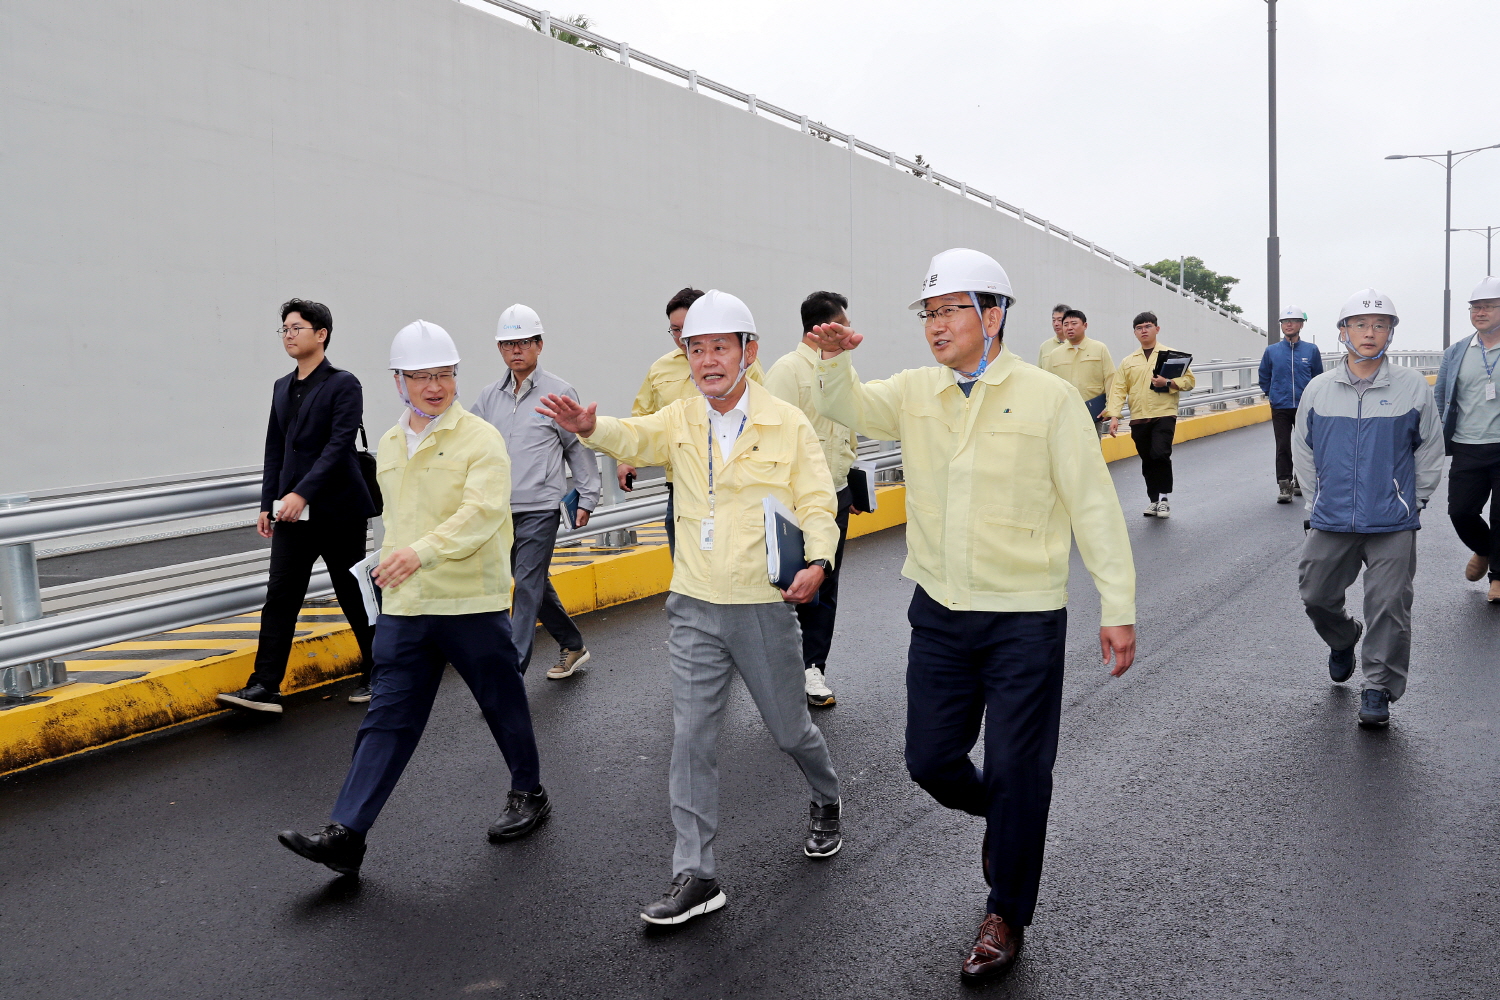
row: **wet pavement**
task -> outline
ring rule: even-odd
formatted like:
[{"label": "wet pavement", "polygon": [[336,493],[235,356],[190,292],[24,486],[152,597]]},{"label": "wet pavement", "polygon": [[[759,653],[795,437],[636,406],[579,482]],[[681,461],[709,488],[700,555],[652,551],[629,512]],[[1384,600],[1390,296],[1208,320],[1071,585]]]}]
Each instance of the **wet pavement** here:
[{"label": "wet pavement", "polygon": [[[422,745],[374,831],[361,882],[350,884],[280,848],[276,830],[321,826],[342,778],[361,710],[323,692],[294,699],[283,719],[224,717],[0,780],[0,996],[63,997],[941,997],[966,995],[956,972],[984,909],[977,820],[941,809],[907,779],[902,757],[907,583],[901,529],[851,542],[830,680],[840,704],[818,715],[845,783],[846,848],[832,860],[813,863],[799,850],[808,802],[797,768],[774,747],[739,685],[720,742],[723,823],[717,848],[728,907],[673,931],[648,931],[635,915],[671,878],[666,778],[671,732],[661,597],[580,618],[592,655],[587,674],[563,683],[544,679],[545,656],[527,678],[554,818],[527,841],[495,846],[483,834],[502,805],[508,776],[466,688],[449,672]],[[1357,682],[1333,686],[1294,587],[1303,511],[1274,503],[1269,424],[1179,445],[1172,520],[1147,520],[1137,462],[1114,464],[1140,570],[1140,660],[1125,678],[1111,681],[1097,664],[1097,598],[1075,558],[1068,676],[1047,863],[1038,915],[1015,973],[983,991],[998,997],[1490,997],[1500,993],[1500,611],[1460,575],[1466,558],[1436,497],[1420,536],[1413,679],[1386,732],[1356,728]]]}]

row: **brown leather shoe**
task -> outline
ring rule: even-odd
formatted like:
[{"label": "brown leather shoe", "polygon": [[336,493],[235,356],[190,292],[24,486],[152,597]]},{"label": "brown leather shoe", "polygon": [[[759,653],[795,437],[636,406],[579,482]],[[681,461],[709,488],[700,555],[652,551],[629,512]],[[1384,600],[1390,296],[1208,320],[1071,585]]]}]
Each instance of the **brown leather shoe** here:
[{"label": "brown leather shoe", "polygon": [[1490,582],[1487,598],[1490,603],[1500,603],[1500,579],[1495,579]]},{"label": "brown leather shoe", "polygon": [[1485,575],[1489,568],[1489,558],[1479,554],[1474,554],[1466,565],[1465,578],[1471,582],[1477,582]]},{"label": "brown leather shoe", "polygon": [[994,979],[1009,971],[1021,950],[1024,937],[1024,928],[1011,928],[998,914],[988,914],[981,925],[975,942],[961,969],[961,975],[964,982],[979,983]]}]

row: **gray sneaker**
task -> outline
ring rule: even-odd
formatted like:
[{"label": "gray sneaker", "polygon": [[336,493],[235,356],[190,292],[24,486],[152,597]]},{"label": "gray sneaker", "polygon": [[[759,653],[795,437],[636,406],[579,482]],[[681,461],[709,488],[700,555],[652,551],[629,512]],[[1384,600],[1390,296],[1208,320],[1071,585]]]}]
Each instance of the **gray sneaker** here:
[{"label": "gray sneaker", "polygon": [[1361,694],[1361,703],[1358,715],[1359,724],[1363,727],[1379,727],[1388,725],[1390,715],[1389,711],[1390,693],[1383,689],[1364,689]]}]

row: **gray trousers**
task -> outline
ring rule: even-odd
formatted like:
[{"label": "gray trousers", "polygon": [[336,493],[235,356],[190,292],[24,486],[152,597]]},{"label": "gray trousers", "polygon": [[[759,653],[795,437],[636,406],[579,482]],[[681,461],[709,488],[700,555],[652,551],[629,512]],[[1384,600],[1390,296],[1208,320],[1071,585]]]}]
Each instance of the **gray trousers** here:
[{"label": "gray trousers", "polygon": [[1416,564],[1416,530],[1373,534],[1309,531],[1299,569],[1300,597],[1320,637],[1334,650],[1349,649],[1355,642],[1357,628],[1345,609],[1345,594],[1364,566],[1364,594],[1365,634],[1360,648],[1365,689],[1384,688],[1395,701],[1404,693],[1409,672],[1411,638],[1410,626]]},{"label": "gray trousers", "polygon": [[550,564],[560,523],[560,511],[553,510],[513,513],[513,543],[511,551],[511,567],[515,585],[511,610],[511,628],[522,674],[526,670],[532,654],[537,618],[562,648],[576,650],[585,647],[581,634],[566,612],[549,578]]},{"label": "gray trousers", "polygon": [[671,629],[669,644],[674,714],[674,737],[669,781],[672,819],[676,830],[673,876],[686,872],[705,878],[715,878],[714,841],[718,825],[719,805],[717,742],[733,674],[737,669],[778,747],[795,759],[808,783],[813,803],[827,805],[840,800],[840,787],[822,733],[811,721],[806,698],[800,629],[793,607],[782,603],[722,605],[671,592],[665,604]]}]

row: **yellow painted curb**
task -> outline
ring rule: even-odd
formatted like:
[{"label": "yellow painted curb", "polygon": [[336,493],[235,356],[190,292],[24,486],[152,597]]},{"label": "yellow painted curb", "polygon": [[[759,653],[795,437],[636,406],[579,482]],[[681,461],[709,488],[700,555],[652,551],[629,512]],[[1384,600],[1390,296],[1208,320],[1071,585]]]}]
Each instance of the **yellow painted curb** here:
[{"label": "yellow painted curb", "polygon": [[[150,668],[147,661],[97,661],[89,666],[122,670],[147,669],[146,677],[103,685],[78,682],[48,693],[48,700],[0,711],[0,775],[126,740],[222,712],[215,694],[243,686],[256,654],[254,640],[204,640],[200,645],[240,647],[227,654]],[[571,552],[555,560],[550,578],[569,614],[580,614],[666,592],[671,584],[672,565],[666,544],[650,543],[602,554],[588,554],[586,565],[561,565],[578,561]],[[284,693],[297,693],[356,674],[359,652],[347,624],[317,622],[318,610],[308,609],[298,625],[315,633],[294,642]],[[1186,441],[1271,419],[1268,403],[1178,420],[1175,442]],[[905,486],[895,484],[879,488],[877,512],[852,515],[848,537],[861,537],[905,523]],[[193,631],[211,631],[211,624],[170,632],[171,639],[117,644],[104,649],[182,648],[195,642]],[[1128,434],[1100,442],[1106,462],[1136,454]]]}]

